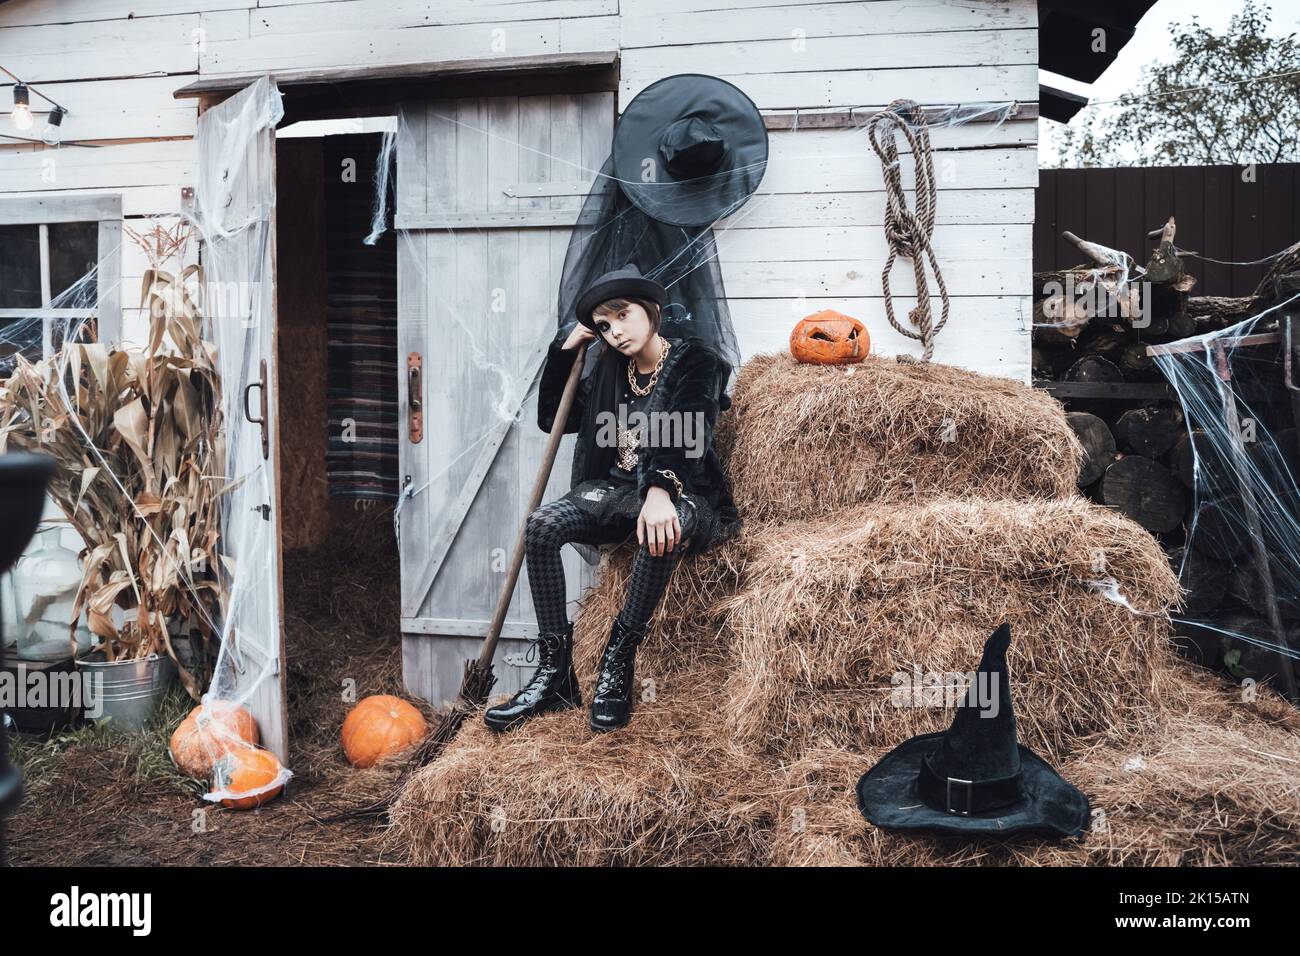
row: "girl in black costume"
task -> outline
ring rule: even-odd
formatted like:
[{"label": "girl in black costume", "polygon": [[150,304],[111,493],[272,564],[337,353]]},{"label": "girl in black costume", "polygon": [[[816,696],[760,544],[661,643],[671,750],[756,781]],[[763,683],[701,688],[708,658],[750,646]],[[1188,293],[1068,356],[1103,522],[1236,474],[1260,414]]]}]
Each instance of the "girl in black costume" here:
[{"label": "girl in black costume", "polygon": [[539,627],[537,671],[528,684],[507,702],[486,710],[487,725],[502,731],[540,713],[582,706],[572,659],[572,624],[567,620],[565,579],[560,554],[563,544],[588,545],[629,540],[634,532],[639,545],[622,609],[613,621],[591,701],[590,726],[601,732],[626,725],[633,701],[635,652],[683,550],[701,551],[734,534],[739,524],[726,475],[712,445],[717,413],[731,404],[723,390],[732,369],[702,338],[661,336],[661,310],[667,295],[661,285],[642,276],[634,265],[601,275],[577,300],[578,323],[564,341],[551,343],[539,386],[538,426],[549,433],[579,346],[600,336],[607,346],[593,373],[583,378],[563,430],[578,433],[571,492],[538,508],[528,518],[525,534],[528,575]]}]

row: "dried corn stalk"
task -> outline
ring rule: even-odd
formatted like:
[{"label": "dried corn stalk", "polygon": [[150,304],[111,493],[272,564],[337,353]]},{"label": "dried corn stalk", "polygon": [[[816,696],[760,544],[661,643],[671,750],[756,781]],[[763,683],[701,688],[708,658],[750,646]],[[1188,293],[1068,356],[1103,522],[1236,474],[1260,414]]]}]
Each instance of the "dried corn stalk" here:
[{"label": "dried corn stalk", "polygon": [[[168,628],[169,622],[208,641],[217,634],[222,592],[218,551],[220,498],[224,491],[221,389],[213,344],[202,339],[202,321],[193,286],[203,284],[199,266],[188,266],[178,276],[154,267],[144,277],[141,306],[148,309],[150,333],[146,349],[80,342],[71,334],[59,352],[36,364],[18,356],[15,372],[0,385],[0,451],[23,450],[51,455],[58,466],[49,492],[87,545],[82,553],[83,576],[70,626],[70,640],[83,607],[91,630],[109,660],[135,659],[158,653],[176,659]],[[177,660],[185,687],[197,700],[203,688]]]}]

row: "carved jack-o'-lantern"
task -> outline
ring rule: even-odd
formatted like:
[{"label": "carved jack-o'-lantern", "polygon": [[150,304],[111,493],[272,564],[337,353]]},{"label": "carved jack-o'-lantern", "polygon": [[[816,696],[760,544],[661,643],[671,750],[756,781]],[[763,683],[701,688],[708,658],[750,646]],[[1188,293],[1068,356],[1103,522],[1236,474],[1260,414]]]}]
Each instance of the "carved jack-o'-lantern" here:
[{"label": "carved jack-o'-lantern", "polygon": [[817,364],[851,364],[861,362],[869,352],[870,346],[869,334],[863,324],[858,320],[833,310],[824,310],[806,317],[799,321],[791,332],[790,351],[799,362]]}]

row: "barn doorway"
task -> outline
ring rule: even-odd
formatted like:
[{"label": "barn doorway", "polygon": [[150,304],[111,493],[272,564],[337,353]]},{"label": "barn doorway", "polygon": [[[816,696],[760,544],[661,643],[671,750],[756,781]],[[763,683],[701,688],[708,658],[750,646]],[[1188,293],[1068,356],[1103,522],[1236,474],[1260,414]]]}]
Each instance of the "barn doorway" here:
[{"label": "barn doorway", "polygon": [[[340,765],[338,729],[352,702],[373,694],[401,694],[400,572],[392,519],[398,488],[396,241],[390,227],[371,237],[385,130],[394,128],[396,119],[374,118],[296,124],[278,130],[276,146],[276,244],[281,530],[287,707],[291,766],[297,774],[329,778]],[[392,208],[385,208],[382,223],[392,227]]]}]

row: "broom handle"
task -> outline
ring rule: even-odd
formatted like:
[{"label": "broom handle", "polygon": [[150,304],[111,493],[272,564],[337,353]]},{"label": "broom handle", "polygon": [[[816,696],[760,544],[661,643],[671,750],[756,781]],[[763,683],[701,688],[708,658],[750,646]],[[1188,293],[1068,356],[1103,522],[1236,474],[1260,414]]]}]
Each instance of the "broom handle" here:
[{"label": "broom handle", "polygon": [[539,507],[565,430],[565,426],[577,391],[588,343],[583,341],[579,346],[562,395],[539,470],[532,489],[524,520],[519,529],[507,578],[503,586],[490,622],[490,626],[478,659],[478,667],[484,671],[491,666],[502,627],[519,577],[525,554],[525,531],[528,516]]}]

